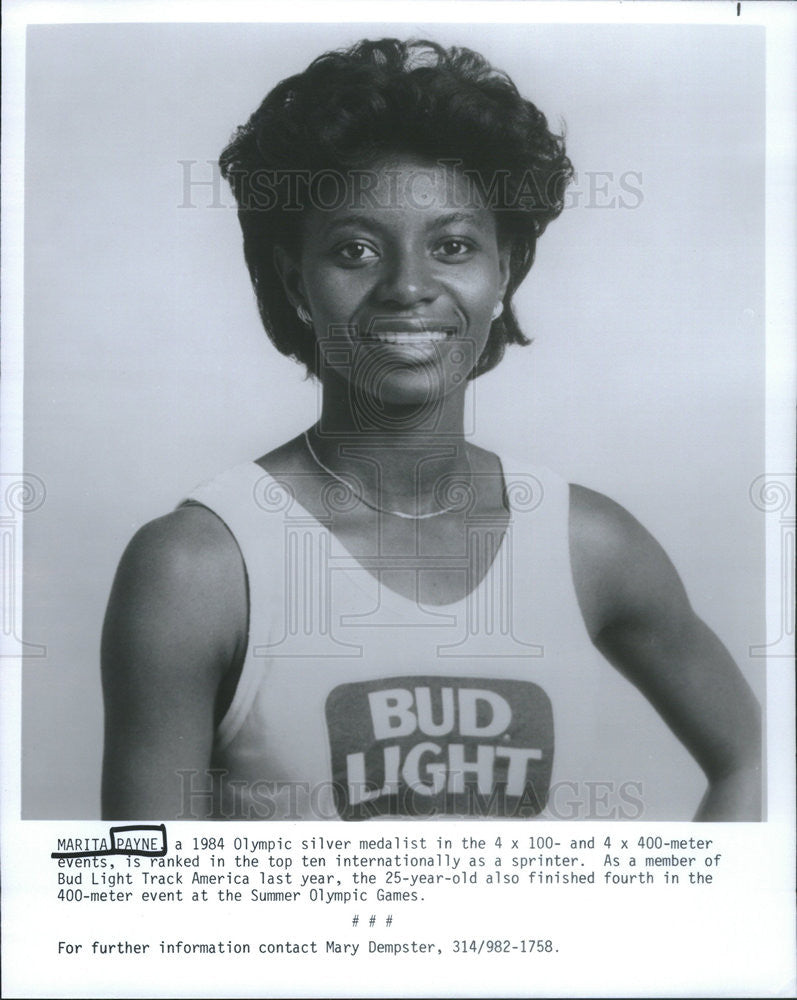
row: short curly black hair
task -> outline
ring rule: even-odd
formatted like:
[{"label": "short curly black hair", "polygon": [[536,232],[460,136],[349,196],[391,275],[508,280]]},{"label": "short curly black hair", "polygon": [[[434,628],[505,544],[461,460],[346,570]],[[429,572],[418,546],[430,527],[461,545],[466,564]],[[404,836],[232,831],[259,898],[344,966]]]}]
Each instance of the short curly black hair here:
[{"label": "short curly black hair", "polygon": [[312,330],[301,323],[287,298],[273,258],[275,247],[298,250],[303,208],[310,203],[307,186],[315,174],[363,169],[393,154],[410,154],[431,162],[455,162],[471,177],[480,178],[480,186],[496,215],[499,237],[510,250],[510,274],[502,315],[493,322],[485,349],[470,375],[472,379],[496,366],[509,343],[529,344],[511,308],[511,298],[532,265],[538,237],[563,208],[565,188],[574,174],[561,137],[549,131],[545,115],[521,96],[511,79],[469,48],[448,48],[427,40],[364,40],[345,50],[328,52],[315,59],[305,71],[280,82],[267,96],[245,125],[239,127],[219,159],[222,175],[229,181],[237,202],[246,259],[264,327],[277,348],[318,375],[317,346]]}]

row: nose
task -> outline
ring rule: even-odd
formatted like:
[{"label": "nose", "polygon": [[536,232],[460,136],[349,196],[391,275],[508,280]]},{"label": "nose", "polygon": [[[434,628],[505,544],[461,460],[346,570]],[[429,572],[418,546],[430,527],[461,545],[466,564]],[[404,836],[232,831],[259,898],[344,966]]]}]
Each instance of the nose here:
[{"label": "nose", "polygon": [[423,252],[407,248],[392,253],[386,263],[377,291],[380,304],[394,308],[405,309],[419,304],[432,302],[439,295],[439,287],[434,274],[434,262],[428,259]]}]

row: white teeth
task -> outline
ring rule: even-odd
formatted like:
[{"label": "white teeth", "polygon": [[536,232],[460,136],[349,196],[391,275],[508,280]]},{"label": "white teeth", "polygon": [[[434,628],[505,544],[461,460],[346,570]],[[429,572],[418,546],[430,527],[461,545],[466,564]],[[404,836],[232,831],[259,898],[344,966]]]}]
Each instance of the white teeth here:
[{"label": "white teeth", "polygon": [[448,338],[448,334],[440,330],[428,330],[426,331],[411,332],[403,331],[379,331],[370,333],[370,337],[384,343],[395,344],[410,344],[434,341],[435,342],[442,341]]}]

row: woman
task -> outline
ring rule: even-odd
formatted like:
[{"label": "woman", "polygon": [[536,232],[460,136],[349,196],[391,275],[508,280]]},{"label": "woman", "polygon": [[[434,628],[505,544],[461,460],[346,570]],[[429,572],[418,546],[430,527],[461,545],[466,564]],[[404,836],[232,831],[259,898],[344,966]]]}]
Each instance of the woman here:
[{"label": "woman", "polygon": [[123,557],[111,595],[103,641],[106,736],[103,797],[107,817],[321,819],[422,816],[597,817],[586,792],[605,779],[622,789],[628,817],[644,815],[644,790],[633,786],[633,774],[607,774],[600,750],[608,730],[620,727],[589,656],[591,644],[644,693],[704,770],[709,782],[697,819],[755,819],[760,811],[760,731],[757,703],[721,643],[692,612],[676,572],[656,542],[627,512],[605,497],[476,447],[466,426],[467,383],[498,364],[508,344],[528,344],[512,311],[512,296],[532,265],[537,239],[560,211],[572,170],[561,139],[550,132],[543,115],[475,52],[384,39],[325,55],[272,91],[223,153],[220,163],[237,199],[247,261],[265,328],[278,349],[301,362],[323,387],[320,420],[294,440],[197,488],[177,510],[140,530]]}]

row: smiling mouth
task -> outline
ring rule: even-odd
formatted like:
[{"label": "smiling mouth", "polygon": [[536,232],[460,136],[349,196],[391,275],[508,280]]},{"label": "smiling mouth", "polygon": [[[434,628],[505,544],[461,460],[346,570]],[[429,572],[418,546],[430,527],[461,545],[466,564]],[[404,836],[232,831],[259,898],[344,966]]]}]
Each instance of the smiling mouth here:
[{"label": "smiling mouth", "polygon": [[389,344],[408,345],[445,341],[449,338],[450,334],[442,330],[427,330],[415,332],[382,330],[370,332],[365,339]]},{"label": "smiling mouth", "polygon": [[383,319],[373,322],[363,337],[364,340],[394,345],[415,345],[444,342],[454,336],[456,328],[452,326],[445,326],[439,323],[404,322],[397,320],[388,321]]}]

